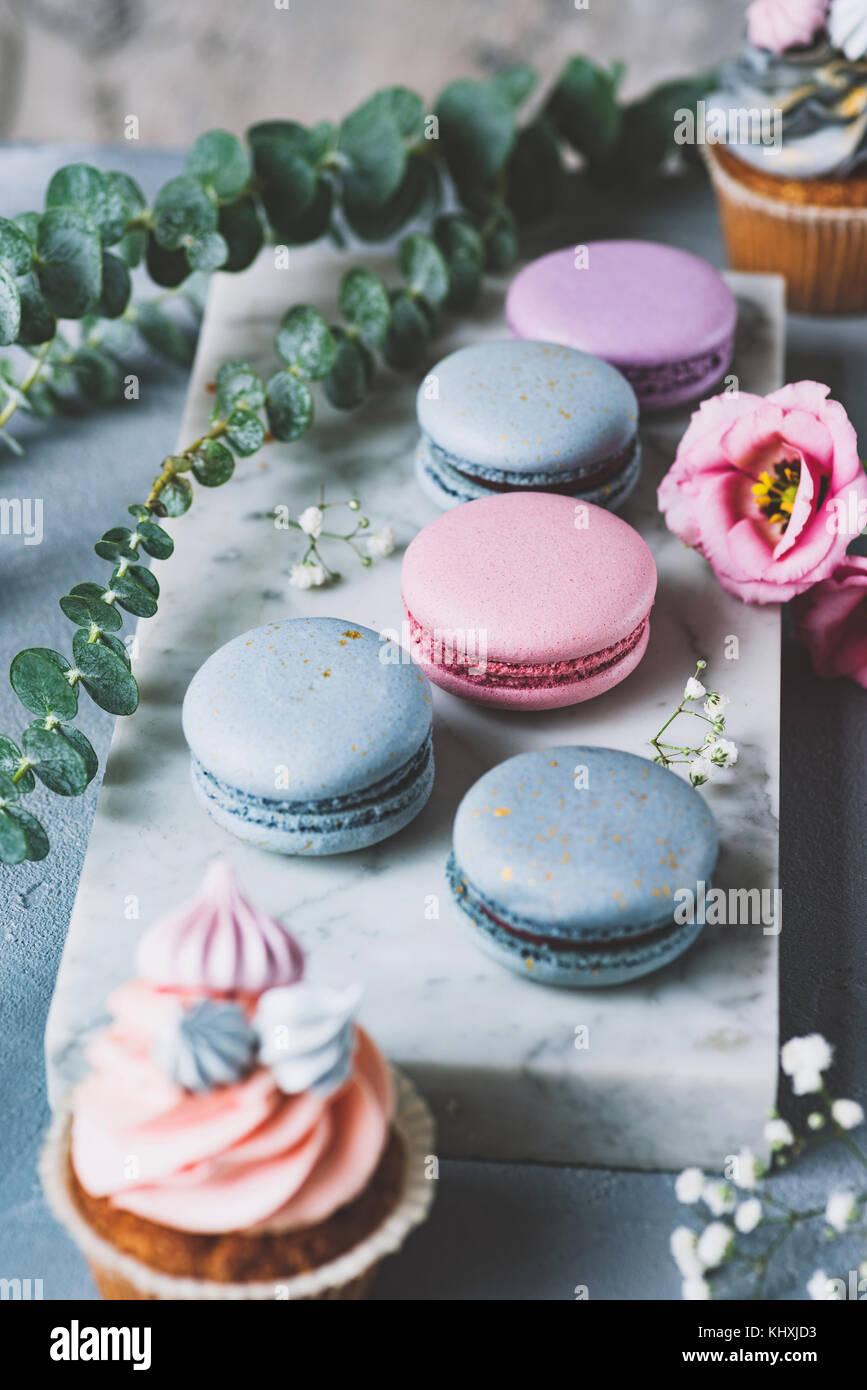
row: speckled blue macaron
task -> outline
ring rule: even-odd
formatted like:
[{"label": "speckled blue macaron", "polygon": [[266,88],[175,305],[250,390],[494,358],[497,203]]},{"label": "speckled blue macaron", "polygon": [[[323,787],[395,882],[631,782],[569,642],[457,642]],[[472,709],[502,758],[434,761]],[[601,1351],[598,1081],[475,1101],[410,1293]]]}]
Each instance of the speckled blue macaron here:
[{"label": "speckled blue macaron", "polygon": [[653,762],[622,751],[587,746],[561,746],[517,755],[488,771],[466,794],[458,809],[447,873],[454,900],[473,926],[477,943],[486,954],[530,980],[579,988],[623,984],[665,966],[689,947],[702,929],[699,924],[675,921],[678,890],[710,883],[718,852],[718,832],[712,815],[701,796],[684,780]]},{"label": "speckled blue macaron", "polygon": [[432,710],[429,682],[414,664],[399,660],[398,648],[385,646],[377,632],[338,618],[298,618],[257,628],[233,639],[206,660],[189,685],[183,705],[183,729],[190,751],[195,795],[216,822],[249,843],[283,854],[323,855],[359,849],[384,839],[406,826],[424,807],[433,787]]},{"label": "speckled blue macaron", "polygon": [[433,367],[418,391],[417,412],[421,435],[416,454],[416,474],[427,495],[442,509],[502,491],[529,490],[556,492],[615,509],[626,500],[640,475],[640,445],[637,432],[638,404],[631,386],[615,367],[584,352],[550,343],[514,339],[483,342],[455,351]]}]

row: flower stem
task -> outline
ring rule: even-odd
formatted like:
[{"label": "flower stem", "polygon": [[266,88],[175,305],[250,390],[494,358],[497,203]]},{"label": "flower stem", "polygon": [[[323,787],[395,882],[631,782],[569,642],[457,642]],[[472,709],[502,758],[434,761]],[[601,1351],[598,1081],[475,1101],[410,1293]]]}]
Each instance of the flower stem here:
[{"label": "flower stem", "polygon": [[[50,340],[42,345],[31,366],[18,386],[17,390],[24,395],[28,392],[35,383],[46,361],[52,344]],[[2,429],[21,404],[20,399],[11,398],[0,412],[0,429]]]}]

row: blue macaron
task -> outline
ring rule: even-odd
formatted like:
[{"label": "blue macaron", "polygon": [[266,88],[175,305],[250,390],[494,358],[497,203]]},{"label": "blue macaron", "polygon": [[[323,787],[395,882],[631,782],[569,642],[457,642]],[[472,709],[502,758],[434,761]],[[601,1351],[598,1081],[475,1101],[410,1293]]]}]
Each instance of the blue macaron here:
[{"label": "blue macaron", "polygon": [[433,367],[418,390],[417,413],[421,434],[416,454],[416,474],[427,495],[442,509],[503,491],[526,490],[556,492],[613,509],[619,508],[634,488],[640,474],[640,445],[637,430],[638,404],[631,386],[615,367],[587,353],[549,343],[516,339],[478,343],[452,353]]},{"label": "blue macaron", "polygon": [[466,794],[458,809],[447,873],[454,900],[474,929],[476,942],[486,954],[530,980],[553,985],[591,987],[623,984],[665,966],[692,945],[702,927],[691,920],[680,921],[678,890],[710,883],[719,848],[715,820],[700,795],[687,782],[651,761],[621,751],[585,746],[559,746],[517,755],[488,771]]},{"label": "blue macaron", "polygon": [[216,822],[249,843],[283,854],[323,855],[359,849],[384,839],[406,826],[424,807],[434,784],[431,689],[425,676],[371,629],[337,618],[298,618],[257,628],[232,639],[205,662],[191,681],[183,705],[183,731],[191,752],[193,792]]}]

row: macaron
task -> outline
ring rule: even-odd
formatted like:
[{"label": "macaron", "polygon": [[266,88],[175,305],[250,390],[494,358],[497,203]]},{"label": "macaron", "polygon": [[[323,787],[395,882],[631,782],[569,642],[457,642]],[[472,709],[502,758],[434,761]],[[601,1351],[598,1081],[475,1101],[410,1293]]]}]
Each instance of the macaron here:
[{"label": "macaron", "polygon": [[535,490],[560,493],[617,509],[633,490],[640,474],[640,445],[637,430],[638,406],[634,391],[618,370],[595,356],[553,343],[508,339],[479,343],[451,353],[433,367],[418,390],[417,413],[421,434],[416,454],[416,474],[426,494],[441,508],[510,490]]},{"label": "macaron", "polygon": [[454,694],[501,708],[536,710],[568,706],[598,695],[622,681],[636,666],[646,650],[657,576],[652,554],[638,533],[615,514],[586,502],[543,492],[511,492],[472,501],[445,512],[421,530],[407,548],[402,569],[402,587],[411,653],[433,683]]},{"label": "macaron", "polygon": [[465,795],[457,811],[447,874],[452,897],[483,953],[530,980],[551,985],[590,987],[623,984],[657,970],[680,956],[698,937],[702,925],[679,920],[677,891],[710,884],[718,853],[718,833],[713,816],[700,795],[687,782],[653,762],[622,751],[586,746],[558,746],[514,756],[485,773]]},{"label": "macaron", "polygon": [[642,411],[663,410],[706,395],[720,380],[732,361],[737,313],[735,297],[719,273],[705,261],[676,247],[636,240],[605,240],[553,252],[530,263],[514,278],[506,299],[506,319],[516,337],[549,340],[599,356],[618,368],[633,387]]},{"label": "macaron", "polygon": [[338,618],[298,618],[256,628],[232,639],[209,657],[190,682],[183,704],[183,731],[190,750],[193,789],[198,800],[219,825],[251,844],[283,854],[323,855],[359,849],[387,838],[407,825],[425,807],[434,778],[431,691],[424,674],[395,648],[387,653],[378,632]]}]

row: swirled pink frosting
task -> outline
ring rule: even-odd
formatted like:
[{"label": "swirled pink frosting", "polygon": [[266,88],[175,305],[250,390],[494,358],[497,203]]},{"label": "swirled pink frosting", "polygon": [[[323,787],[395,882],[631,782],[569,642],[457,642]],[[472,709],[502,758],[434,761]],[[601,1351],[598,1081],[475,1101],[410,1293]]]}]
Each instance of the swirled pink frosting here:
[{"label": "swirled pink frosting", "polygon": [[296,983],[303,975],[303,955],[297,942],[280,922],[253,907],[240,892],[232,870],[226,861],[218,857],[210,862],[198,897],[156,922],[141,937],[136,956],[137,973],[143,979],[161,988],[217,994],[257,994],[271,987]]},{"label": "swirled pink frosting", "polygon": [[753,0],[747,11],[748,36],[751,43],[779,55],[791,47],[807,45],[826,22],[830,0]]},{"label": "swirled pink frosting", "polygon": [[108,1197],[113,1205],[175,1229],[199,1233],[290,1231],[319,1223],[362,1192],[377,1167],[387,1140],[393,1109],[392,1085],[386,1062],[369,1037],[358,1028],[352,1075],[335,1093],[324,1098],[310,1091],[290,1096],[281,1092],[269,1070],[260,1066],[239,1083],[192,1095],[173,1083],[153,1060],[154,1043],[170,1024],[179,1004],[176,996],[137,981],[117,989],[108,1002],[115,1022],[90,1048],[91,1074],[77,1089],[73,1103],[72,1160],[79,1181],[91,1195]]}]

